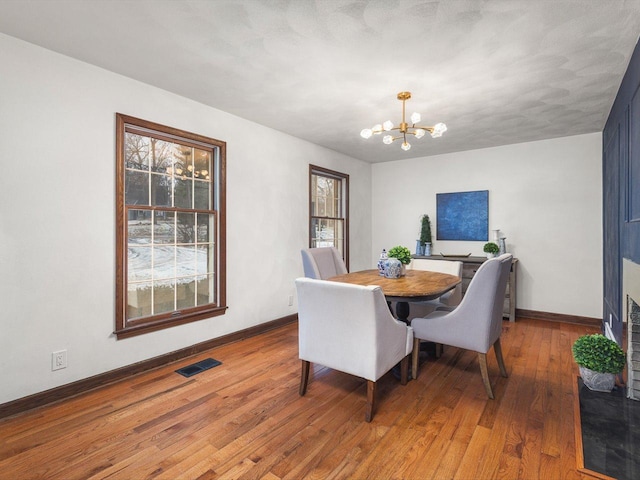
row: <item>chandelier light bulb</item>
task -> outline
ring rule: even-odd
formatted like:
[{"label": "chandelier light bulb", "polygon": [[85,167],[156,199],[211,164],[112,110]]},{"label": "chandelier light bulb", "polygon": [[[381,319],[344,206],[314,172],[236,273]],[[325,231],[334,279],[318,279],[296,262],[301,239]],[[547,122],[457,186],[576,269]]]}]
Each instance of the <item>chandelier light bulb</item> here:
[{"label": "chandelier light bulb", "polygon": [[379,124],[377,124],[373,126],[372,130],[374,134],[379,134],[381,133],[383,129],[381,125]]},{"label": "chandelier light bulb", "polygon": [[414,112],[413,112],[410,118],[412,123],[414,125],[420,122],[421,121],[421,117],[420,113]]},{"label": "chandelier light bulb", "polygon": [[387,135],[383,137],[383,143],[386,144],[391,144],[393,141],[393,136],[391,135]]},{"label": "chandelier light bulb", "polygon": [[426,133],[424,129],[419,128],[415,130],[414,134],[417,139],[422,138],[425,134]]},{"label": "chandelier light bulb", "polygon": [[431,134],[432,138],[436,138],[441,137],[444,132],[447,131],[447,126],[443,123],[438,123],[433,127],[433,131]]},{"label": "chandelier light bulb", "polygon": [[367,139],[371,137],[373,133],[371,129],[363,129],[360,134],[363,138]]},{"label": "chandelier light bulb", "polygon": [[406,141],[402,143],[401,147],[404,151],[408,151],[411,147],[411,145],[407,142]]},{"label": "chandelier light bulb", "polygon": [[393,122],[392,122],[389,120],[388,120],[383,123],[383,127],[384,131],[388,131],[391,130],[394,126]]}]

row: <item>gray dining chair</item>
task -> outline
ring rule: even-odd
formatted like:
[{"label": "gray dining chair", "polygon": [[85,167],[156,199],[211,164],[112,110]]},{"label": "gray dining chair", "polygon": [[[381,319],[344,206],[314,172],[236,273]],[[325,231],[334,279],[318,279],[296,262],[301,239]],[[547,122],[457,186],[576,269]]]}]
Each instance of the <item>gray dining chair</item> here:
[{"label": "gray dining chair", "polygon": [[[451,290],[436,299],[422,302],[411,302],[409,319],[420,317],[424,317],[435,310],[452,310],[459,305],[462,299],[462,282]],[[433,259],[413,259],[408,268],[415,270],[431,271],[453,275],[462,278],[462,273],[463,263],[459,261],[453,261]]]},{"label": "gray dining chair", "polygon": [[301,250],[303,264],[304,274],[307,278],[322,279],[326,279],[331,277],[348,273],[345,263],[338,249],[334,247],[320,247],[318,248],[309,248]]},{"label": "gray dining chair", "polygon": [[302,362],[299,395],[304,396],[307,390],[311,362],[366,379],[367,385],[366,421],[371,422],[375,408],[376,382],[397,364],[401,362],[401,384],[406,385],[408,377],[409,356],[413,347],[413,335],[411,327],[393,318],[387,306],[384,294],[379,286],[364,286],[306,278],[299,278],[295,281],[298,300],[299,357]]},{"label": "gray dining chair", "polygon": [[488,396],[493,400],[494,396],[488,374],[486,354],[493,345],[501,375],[507,378],[507,373],[501,349],[500,338],[502,330],[502,312],[507,281],[512,261],[512,254],[505,254],[499,257],[488,260],[482,264],[474,276],[459,306],[454,311],[435,311],[423,318],[414,318],[411,323],[414,333],[414,344],[412,362],[412,376],[417,379],[419,343],[421,340],[444,344],[477,352],[483,381]]}]

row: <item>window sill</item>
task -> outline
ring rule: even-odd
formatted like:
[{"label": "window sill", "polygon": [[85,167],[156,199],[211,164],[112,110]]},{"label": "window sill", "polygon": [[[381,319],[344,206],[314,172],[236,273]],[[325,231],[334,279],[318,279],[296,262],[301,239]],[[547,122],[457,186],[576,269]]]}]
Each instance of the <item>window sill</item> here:
[{"label": "window sill", "polygon": [[168,328],[196,321],[223,315],[227,311],[228,306],[221,306],[201,311],[185,314],[175,317],[171,317],[143,323],[126,326],[113,332],[119,340]]}]

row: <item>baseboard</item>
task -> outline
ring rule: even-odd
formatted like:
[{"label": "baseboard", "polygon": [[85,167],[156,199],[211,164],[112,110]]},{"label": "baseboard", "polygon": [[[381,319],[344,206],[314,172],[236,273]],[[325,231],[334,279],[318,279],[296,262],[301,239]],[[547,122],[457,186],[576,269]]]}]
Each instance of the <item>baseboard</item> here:
[{"label": "baseboard", "polygon": [[239,341],[297,321],[297,314],[292,314],[281,318],[200,343],[156,357],[87,378],[5,403],[0,405],[0,419],[24,412],[29,410],[63,400],[76,395],[150,370],[202,352],[223,345]]},{"label": "baseboard", "polygon": [[516,318],[523,317],[541,320],[576,324],[601,328],[602,324],[602,318],[587,317],[554,313],[521,309],[516,309]]}]

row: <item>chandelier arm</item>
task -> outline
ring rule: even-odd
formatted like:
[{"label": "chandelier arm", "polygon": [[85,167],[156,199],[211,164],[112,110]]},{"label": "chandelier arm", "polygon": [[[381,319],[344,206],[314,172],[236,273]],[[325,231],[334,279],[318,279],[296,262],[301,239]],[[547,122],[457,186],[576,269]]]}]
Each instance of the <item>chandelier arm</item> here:
[{"label": "chandelier arm", "polygon": [[415,125],[411,128],[418,129],[422,129],[427,131],[430,133],[432,133],[434,131],[434,127],[430,126],[419,126]]},{"label": "chandelier arm", "polygon": [[400,127],[394,127],[388,130],[380,129],[382,130],[373,130],[372,128],[372,133],[376,134],[385,132],[386,131],[400,130]]}]

